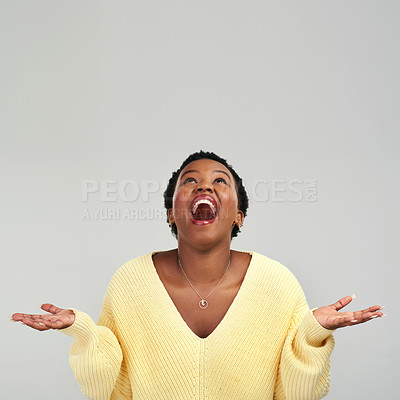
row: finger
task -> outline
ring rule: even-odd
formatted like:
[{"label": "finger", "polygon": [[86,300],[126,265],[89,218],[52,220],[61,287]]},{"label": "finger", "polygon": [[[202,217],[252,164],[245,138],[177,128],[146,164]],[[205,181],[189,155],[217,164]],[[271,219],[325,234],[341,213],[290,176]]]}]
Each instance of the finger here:
[{"label": "finger", "polygon": [[40,321],[43,317],[43,315],[33,314],[34,315],[30,315],[30,319],[31,318],[34,320],[38,320]]},{"label": "finger", "polygon": [[19,322],[26,318],[35,320],[39,320],[44,316],[37,314],[28,314],[16,313],[11,316],[11,319],[14,321],[19,321]]},{"label": "finger", "polygon": [[374,307],[371,307],[368,309],[360,311],[357,311],[353,313],[354,318],[350,321],[353,325],[363,323],[371,320],[375,318],[382,317],[383,313],[379,310],[375,311],[368,311],[366,310],[372,309],[376,309],[375,305]]},{"label": "finger", "polygon": [[362,322],[366,322],[368,320],[378,317],[382,317],[383,315],[383,313],[379,311],[373,311],[373,312],[363,310],[365,311],[362,311],[354,312],[355,320],[360,323]]},{"label": "finger", "polygon": [[342,318],[347,317],[346,323],[351,323],[346,325],[344,326],[347,326],[352,325],[368,321],[369,320],[378,317],[383,317],[383,313],[379,310],[383,309],[379,306],[377,305],[368,308],[364,310],[362,310],[351,312],[342,312]]},{"label": "finger", "polygon": [[376,306],[372,306],[363,310],[363,312],[374,312],[382,309],[384,307],[382,307],[378,305],[374,305]]},{"label": "finger", "polygon": [[52,318],[54,319],[44,319],[42,322],[44,325],[50,329],[59,329],[65,326],[65,322],[62,320],[58,318],[56,319]]},{"label": "finger", "polygon": [[45,311],[49,312],[53,314],[56,314],[62,311],[62,309],[57,307],[54,305],[47,303],[43,304],[42,304],[41,308]]},{"label": "finger", "polygon": [[26,318],[21,321],[23,324],[28,326],[32,328],[40,331],[44,331],[50,329],[50,328],[46,326],[46,325],[37,321],[31,320],[33,319]]},{"label": "finger", "polygon": [[10,319],[14,321],[18,321],[18,317],[19,319],[22,314],[20,313],[15,313],[11,315],[10,318]]},{"label": "finger", "polygon": [[335,303],[330,306],[332,308],[336,310],[339,310],[348,305],[356,296],[355,294],[351,294],[353,295],[343,297]]},{"label": "finger", "polygon": [[16,313],[12,315],[11,318],[14,321],[22,321],[23,318],[29,318],[33,316],[30,314]]},{"label": "finger", "polygon": [[332,322],[330,329],[335,329],[352,325],[356,322],[353,315],[345,315],[347,316],[336,317],[334,321],[335,322]]}]

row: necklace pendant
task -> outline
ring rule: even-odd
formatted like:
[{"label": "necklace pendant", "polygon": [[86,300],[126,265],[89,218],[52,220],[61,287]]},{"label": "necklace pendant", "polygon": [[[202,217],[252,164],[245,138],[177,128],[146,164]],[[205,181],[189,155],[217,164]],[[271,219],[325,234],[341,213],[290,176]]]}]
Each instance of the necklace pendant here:
[{"label": "necklace pendant", "polygon": [[204,299],[203,299],[199,301],[199,307],[202,309],[206,309],[208,306],[208,302]]}]

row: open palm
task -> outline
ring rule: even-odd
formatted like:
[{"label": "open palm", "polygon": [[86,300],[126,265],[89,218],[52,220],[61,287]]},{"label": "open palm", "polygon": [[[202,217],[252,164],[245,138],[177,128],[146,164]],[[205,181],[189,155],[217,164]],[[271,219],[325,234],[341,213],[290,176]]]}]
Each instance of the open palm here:
[{"label": "open palm", "polygon": [[314,317],[316,318],[320,325],[327,329],[334,330],[342,327],[355,325],[366,322],[377,317],[381,317],[385,315],[380,311],[383,307],[377,305],[358,311],[338,312],[344,307],[348,305],[355,297],[355,295],[347,296],[328,306],[321,307],[313,311]]},{"label": "open palm", "polygon": [[41,309],[49,313],[41,315],[37,314],[28,314],[16,313],[11,316],[11,321],[17,321],[21,322],[25,325],[29,326],[34,329],[41,331],[52,329],[62,329],[66,328],[70,326],[74,323],[75,319],[75,315],[73,311],[69,309],[62,309],[55,306],[51,304],[46,303],[41,306]]}]

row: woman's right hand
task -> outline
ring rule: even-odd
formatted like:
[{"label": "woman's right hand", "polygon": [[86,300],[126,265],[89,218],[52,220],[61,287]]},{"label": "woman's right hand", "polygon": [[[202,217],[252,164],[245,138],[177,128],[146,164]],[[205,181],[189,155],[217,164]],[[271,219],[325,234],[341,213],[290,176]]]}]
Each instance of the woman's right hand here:
[{"label": "woman's right hand", "polygon": [[66,328],[70,326],[74,323],[75,319],[75,315],[73,311],[69,309],[62,309],[55,306],[51,304],[46,303],[41,306],[41,309],[49,313],[50,314],[39,315],[16,313],[11,316],[12,321],[20,322],[34,329],[41,331],[52,329],[62,329]]}]

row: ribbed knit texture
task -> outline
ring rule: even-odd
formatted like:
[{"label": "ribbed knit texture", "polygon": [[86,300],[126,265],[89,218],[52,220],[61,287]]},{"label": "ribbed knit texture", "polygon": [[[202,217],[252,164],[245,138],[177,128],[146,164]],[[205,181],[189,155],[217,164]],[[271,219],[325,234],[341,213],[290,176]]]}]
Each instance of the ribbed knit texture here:
[{"label": "ribbed knit texture", "polygon": [[73,326],[59,331],[75,338],[70,353],[70,364],[85,396],[97,400],[303,400],[321,399],[328,393],[330,382],[330,355],[334,346],[333,331],[325,329],[317,322],[307,304],[303,291],[293,274],[280,263],[253,251],[251,261],[240,289],[223,319],[214,331],[206,338],[199,338],[188,326],[180,315],[157,273],[150,253],[127,262],[114,274],[106,293],[97,326],[88,315],[72,307],[76,317]]}]

